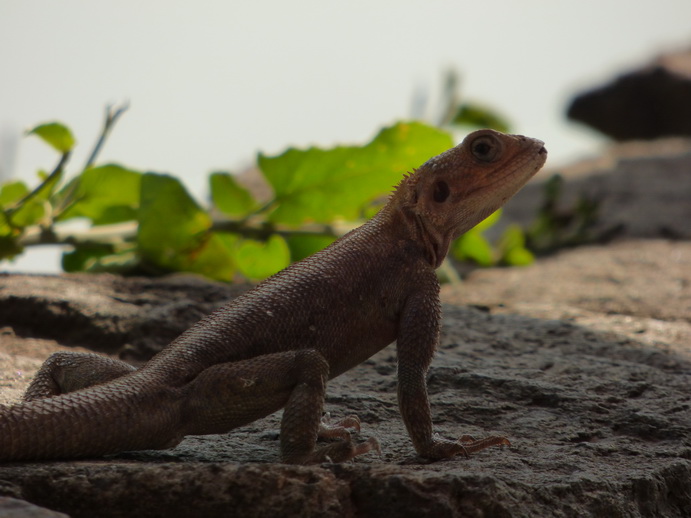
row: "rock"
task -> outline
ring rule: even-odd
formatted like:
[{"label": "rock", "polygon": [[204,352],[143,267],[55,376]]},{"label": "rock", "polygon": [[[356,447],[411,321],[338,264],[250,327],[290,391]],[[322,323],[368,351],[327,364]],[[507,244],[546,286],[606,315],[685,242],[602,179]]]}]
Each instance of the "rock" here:
[{"label": "rock", "polygon": [[100,352],[116,355],[125,360],[142,360],[150,357],[201,318],[247,288],[241,285],[228,285],[213,283],[195,275],[175,275],[162,278],[123,278],[113,275],[66,274],[61,276],[45,275],[12,275],[0,273],[0,328],[7,326],[24,337],[55,339],[66,345],[81,346]]},{"label": "rock", "polygon": [[[505,269],[479,269],[472,272],[461,289],[448,285],[441,288],[446,301],[459,305],[476,305],[494,308],[523,308],[540,306],[590,312],[599,315],[616,315],[639,319],[639,326],[646,319],[653,323],[657,322],[691,324],[691,242],[685,241],[680,242],[659,240],[636,240],[612,243],[608,246],[584,246],[548,257],[526,267]],[[683,339],[679,335],[671,341],[682,344],[691,341],[690,333]],[[641,338],[646,334],[643,326],[639,331]],[[541,316],[529,311],[532,316]],[[627,332],[636,333],[633,328]]]},{"label": "rock", "polygon": [[[467,458],[430,463],[416,457],[397,410],[395,350],[389,348],[329,384],[326,409],[334,418],[356,413],[364,420],[361,437],[378,436],[383,446],[382,458],[370,453],[350,463],[299,467],[278,464],[279,413],[222,436],[189,437],[173,450],[130,452],[99,459],[67,462],[14,463],[0,467],[0,493],[73,516],[169,516],[173,515],[334,516],[601,516],[684,517],[691,511],[691,323],[688,316],[691,243],[658,240],[624,243],[566,251],[526,269],[495,269],[475,273],[459,287],[444,287],[445,313],[441,347],[430,371],[428,382],[436,430],[444,436],[506,434],[513,446],[486,450]],[[7,332],[0,334],[0,351],[15,351],[14,358],[21,361],[22,342],[42,347],[48,342]],[[82,287],[81,302],[102,291],[98,279],[112,285],[111,276],[96,276]],[[28,382],[29,373],[2,381],[17,392]],[[192,298],[213,298],[219,287],[210,282],[208,297],[199,281]],[[49,293],[48,286],[63,289],[58,282],[45,283],[38,305],[59,295]],[[155,307],[140,307],[142,320]],[[136,286],[141,280],[121,279]]]},{"label": "rock", "polygon": [[619,141],[641,139],[652,139],[669,136],[691,135],[691,48],[685,50],[663,55],[638,70],[624,74],[610,83],[579,95],[571,102],[566,115],[571,119],[586,124],[612,138]]},{"label": "rock", "polygon": [[68,515],[33,505],[25,501],[7,497],[0,497],[0,515],[4,518],[69,518]]},{"label": "rock", "polygon": [[596,222],[588,229],[588,239],[599,243],[615,238],[654,238],[691,239],[691,139],[662,139],[658,141],[620,144],[610,147],[601,157],[581,161],[558,169],[546,171],[520,191],[505,207],[499,224],[489,230],[495,239],[508,223],[518,223],[527,229],[535,222],[537,213],[545,199],[545,179],[557,172],[563,177],[562,194],[556,208],[562,214],[572,214],[579,198],[583,197],[597,204]]}]

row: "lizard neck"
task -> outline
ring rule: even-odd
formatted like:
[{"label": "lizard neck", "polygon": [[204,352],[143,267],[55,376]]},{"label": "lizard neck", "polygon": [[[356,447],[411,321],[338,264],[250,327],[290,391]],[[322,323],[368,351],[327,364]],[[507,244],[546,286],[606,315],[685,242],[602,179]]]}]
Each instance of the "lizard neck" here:
[{"label": "lizard neck", "polygon": [[375,218],[380,219],[378,223],[386,228],[386,234],[406,241],[413,244],[420,249],[426,261],[435,269],[440,266],[447,254],[453,237],[452,232],[442,232],[406,204],[401,203],[394,196]]},{"label": "lizard neck", "polygon": [[435,270],[441,265],[448,253],[453,236],[451,231],[445,232],[440,231],[418,214],[410,214],[410,218],[414,221],[415,234],[414,238],[424,245],[426,259]]}]

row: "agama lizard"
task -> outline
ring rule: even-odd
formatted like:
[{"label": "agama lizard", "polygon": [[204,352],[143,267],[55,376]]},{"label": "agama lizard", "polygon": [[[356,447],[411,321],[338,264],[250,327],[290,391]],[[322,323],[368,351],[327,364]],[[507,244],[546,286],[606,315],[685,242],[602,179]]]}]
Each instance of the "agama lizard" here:
[{"label": "agama lizard", "polygon": [[137,371],[123,362],[91,354],[57,353],[44,363],[21,403],[0,409],[0,461],[88,457],[130,450],[170,448],[189,435],[224,433],[284,408],[280,431],[281,459],[288,463],[342,462],[376,447],[374,440],[354,444],[343,427],[329,431],[343,439],[318,446],[326,381],[347,371],[396,340],[398,360],[398,399],[402,417],[417,454],[434,460],[471,453],[493,445],[508,444],[506,437],[444,439],[434,435],[425,377],[440,336],[441,312],[436,268],[441,265],[453,240],[503,205],[544,165],[547,154],[542,141],[483,129],[469,135],[461,144],[427,161],[410,175],[406,175],[375,217],[318,253],[292,265],[198,322]]}]

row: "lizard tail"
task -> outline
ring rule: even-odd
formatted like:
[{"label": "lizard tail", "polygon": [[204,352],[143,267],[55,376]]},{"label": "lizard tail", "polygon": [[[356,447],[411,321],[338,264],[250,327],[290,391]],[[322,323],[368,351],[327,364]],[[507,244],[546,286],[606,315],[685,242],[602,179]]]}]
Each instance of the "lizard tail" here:
[{"label": "lizard tail", "polygon": [[160,449],[175,446],[183,437],[178,434],[180,418],[180,405],[174,389],[142,387],[135,377],[130,376],[110,383],[58,396],[21,403],[7,407],[0,407],[0,461],[58,459],[97,456],[124,451],[144,449]]}]

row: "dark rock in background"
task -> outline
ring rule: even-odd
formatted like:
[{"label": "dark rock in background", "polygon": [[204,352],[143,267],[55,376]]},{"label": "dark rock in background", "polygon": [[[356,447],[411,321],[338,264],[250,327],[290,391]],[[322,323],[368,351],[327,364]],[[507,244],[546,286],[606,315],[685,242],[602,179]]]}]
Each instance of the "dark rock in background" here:
[{"label": "dark rock in background", "polygon": [[563,214],[572,212],[579,198],[585,198],[597,203],[597,219],[589,230],[590,238],[595,242],[605,242],[614,238],[621,239],[662,238],[691,240],[691,138],[670,138],[647,142],[632,142],[613,145],[597,158],[577,162],[559,169],[539,173],[537,178],[521,190],[505,207],[499,224],[490,229],[490,235],[496,238],[508,223],[519,223],[525,228],[530,228],[545,198],[545,181],[551,175],[558,172],[564,179],[561,196],[556,209]]},{"label": "dark rock in background", "polygon": [[639,70],[622,75],[610,83],[579,95],[574,99],[568,109],[567,114],[570,119],[586,124],[612,138],[619,141],[642,139],[647,140],[663,137],[691,135],[691,49],[661,56]]}]

